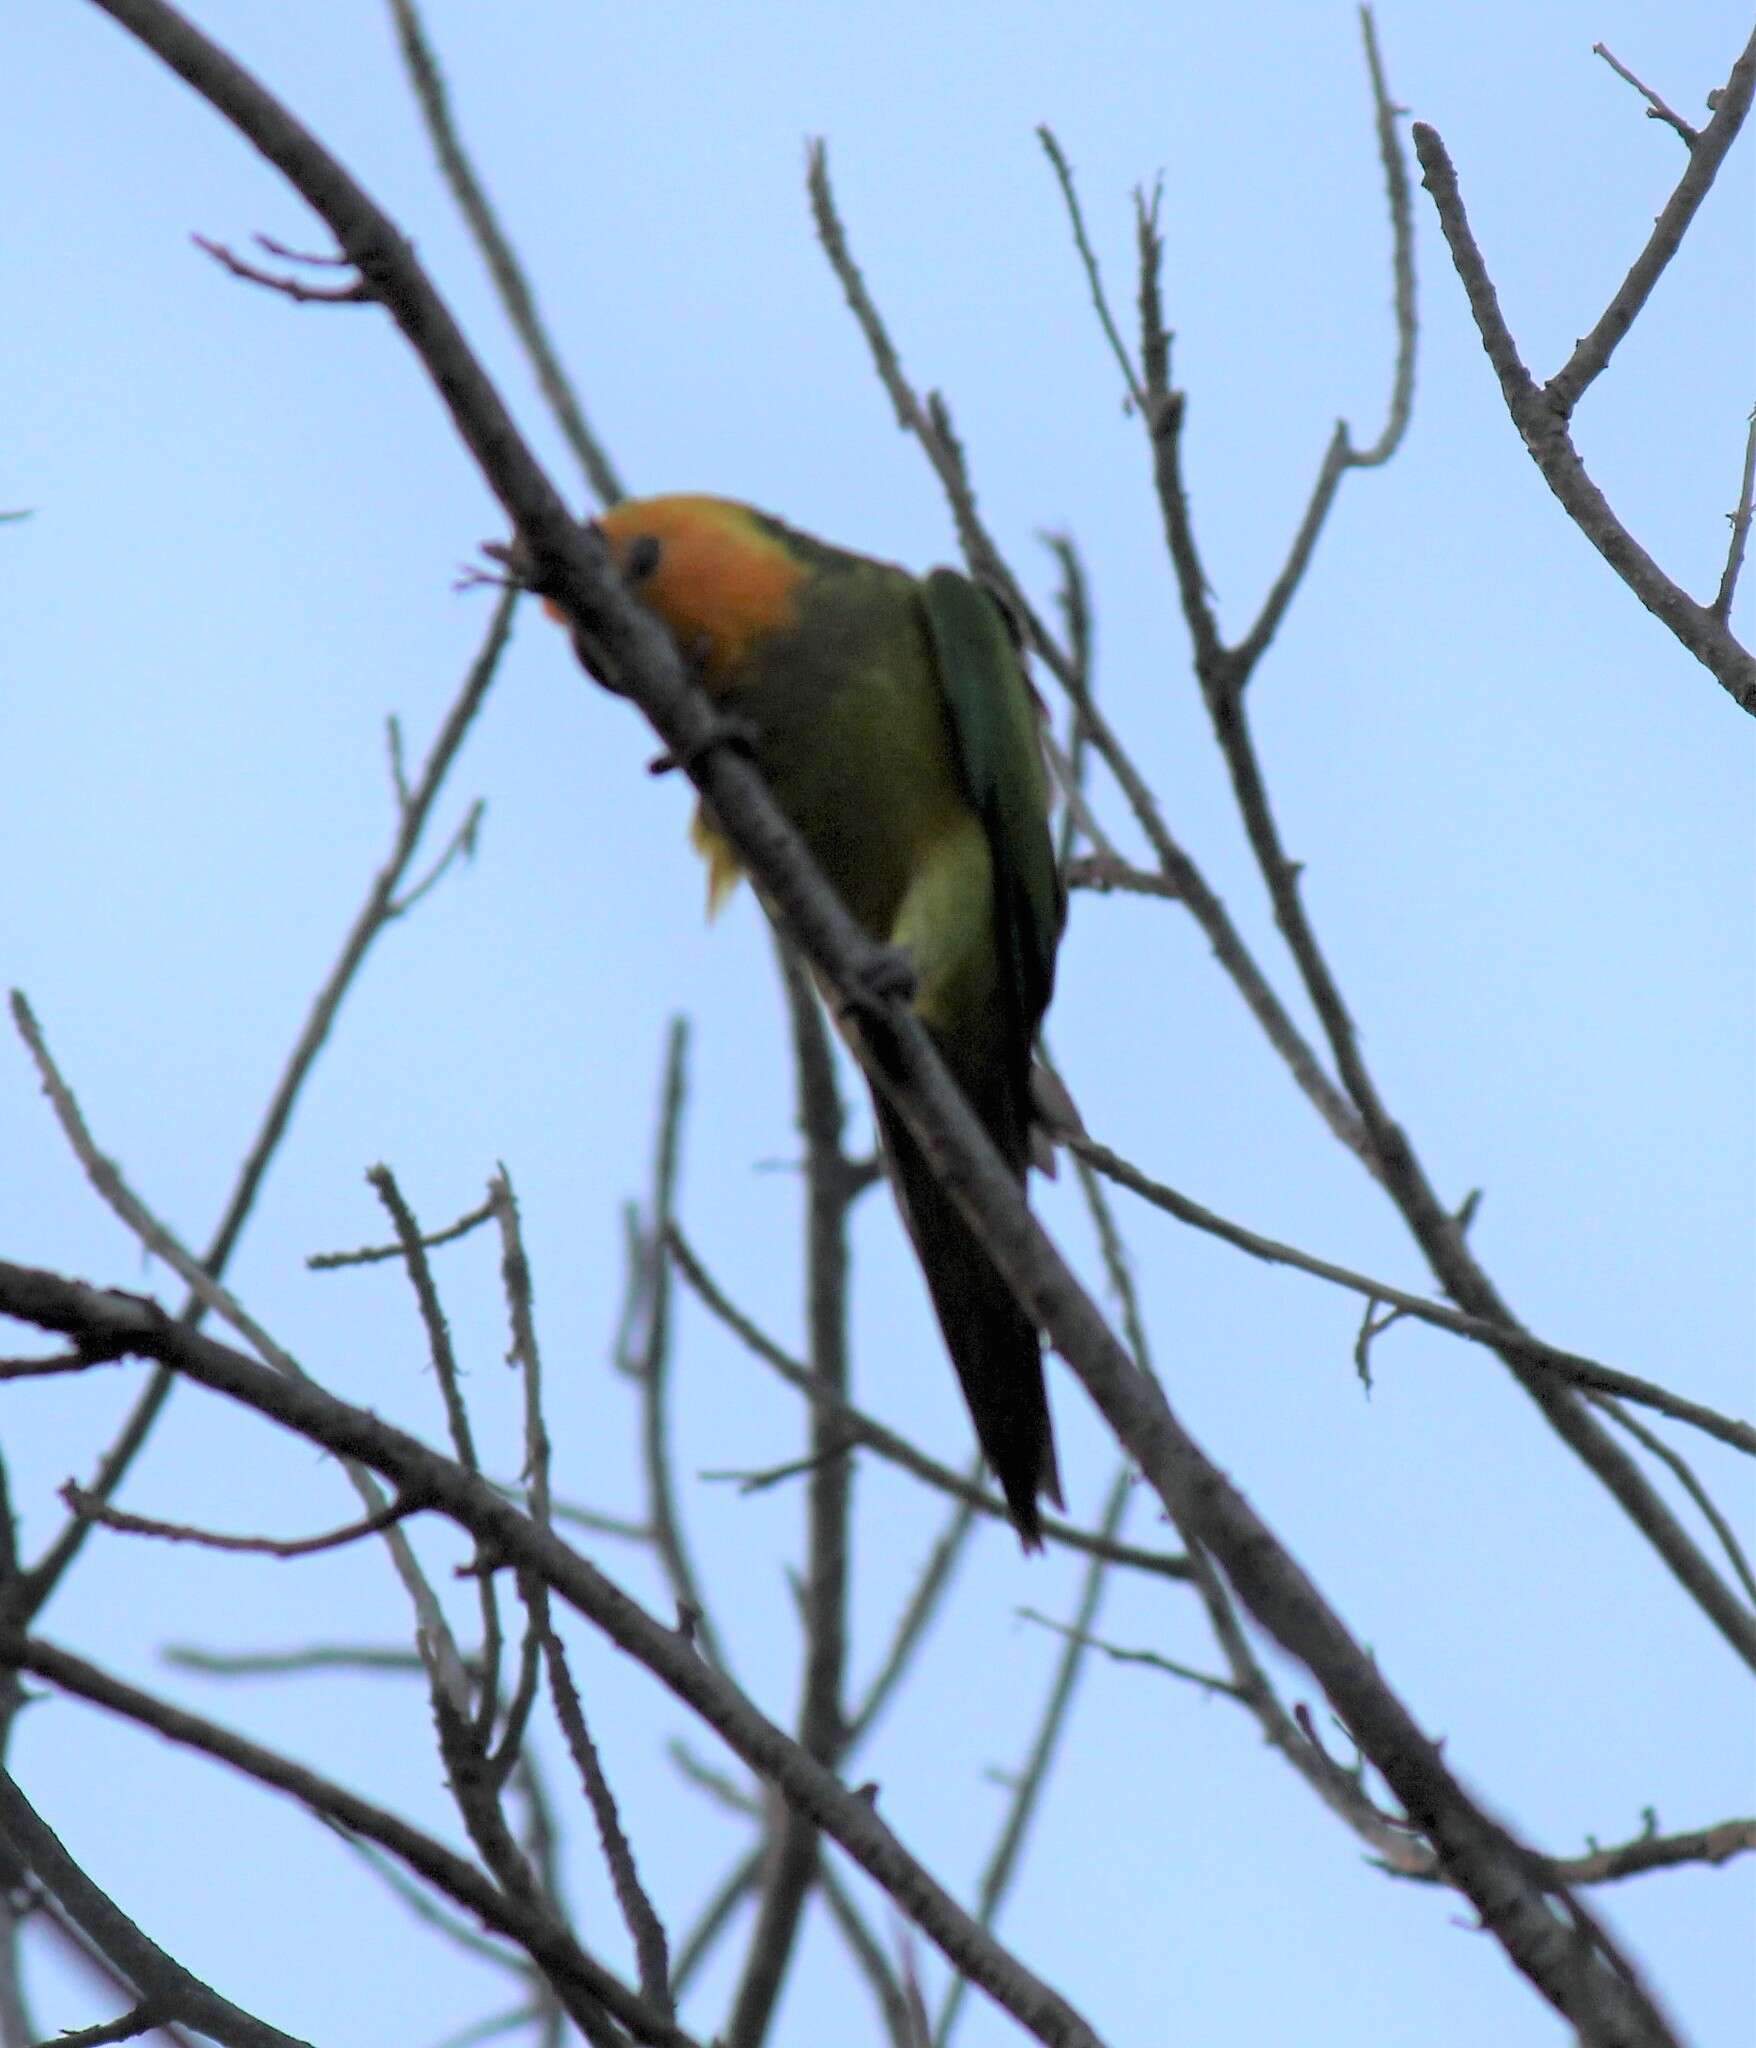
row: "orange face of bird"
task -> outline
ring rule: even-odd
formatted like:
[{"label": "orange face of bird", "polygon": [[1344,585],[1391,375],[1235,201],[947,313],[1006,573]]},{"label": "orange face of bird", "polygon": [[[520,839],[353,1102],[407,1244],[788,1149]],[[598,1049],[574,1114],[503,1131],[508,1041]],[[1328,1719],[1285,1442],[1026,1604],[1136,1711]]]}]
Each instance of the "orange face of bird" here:
[{"label": "orange face of bird", "polygon": [[781,540],[758,523],[741,507],[706,497],[681,495],[623,502],[596,522],[621,573],[672,634],[680,650],[710,689],[729,680],[761,640],[793,629],[798,624],[797,593],[810,573]]}]

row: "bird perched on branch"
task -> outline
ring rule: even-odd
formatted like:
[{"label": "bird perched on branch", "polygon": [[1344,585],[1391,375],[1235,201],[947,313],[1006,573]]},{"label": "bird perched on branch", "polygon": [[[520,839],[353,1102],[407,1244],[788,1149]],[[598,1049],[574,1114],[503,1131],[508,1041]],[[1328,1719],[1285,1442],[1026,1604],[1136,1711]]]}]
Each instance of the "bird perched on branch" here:
[{"label": "bird perched on branch", "polygon": [[[1033,1044],[1050,995],[1065,903],[1051,847],[1038,711],[1005,615],[987,590],[948,569],[917,578],[897,567],[828,546],[740,503],[695,494],[620,503],[597,522],[629,587],[666,627],[714,704],[748,741],[772,793],[854,918],[873,939],[908,956],[913,1007],[966,1098],[1021,1185],[1032,1154]],[[1038,1334],[880,1088],[873,1095],[891,1177],[980,1441],[1025,1548],[1041,1546],[1039,1495],[1062,1504]],[[741,874],[736,851],[702,808],[692,834],[708,863],[710,915]]]}]

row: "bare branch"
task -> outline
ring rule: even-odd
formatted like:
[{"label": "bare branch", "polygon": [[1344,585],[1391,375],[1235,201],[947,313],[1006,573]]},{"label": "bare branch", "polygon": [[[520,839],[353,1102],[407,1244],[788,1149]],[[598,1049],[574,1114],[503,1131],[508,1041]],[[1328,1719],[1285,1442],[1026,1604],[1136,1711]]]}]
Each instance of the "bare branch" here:
[{"label": "bare branch", "polygon": [[111,2021],[61,2034],[56,2039],[53,2048],[107,2048],[107,2044],[129,2041],[157,2028],[160,2023],[158,2010],[152,2003],[142,2003]]},{"label": "bare branch", "polygon": [[406,68],[445,177],[488,268],[504,308],[534,368],[539,385],[600,506],[609,506],[625,495],[622,482],[593,430],[537,307],[532,286],[505,233],[458,133],[445,81],[413,0],[390,0]]},{"label": "bare branch", "polygon": [[288,1539],[231,1534],[150,1518],[117,1509],[68,1481],[60,1490],[60,1496],[73,1513],[117,1532],[186,1543],[223,1552],[264,1555],[290,1560],[343,1547],[385,1530],[419,1510],[421,1503],[401,1496],[370,1515],[332,1531],[312,1537]]},{"label": "bare branch", "polygon": [[[806,1367],[788,1356],[728,1300],[674,1224],[668,1246],[684,1277],[700,1299],[753,1353],[798,1391],[814,1402],[830,1398]],[[1001,1523],[1010,1521],[1004,1503],[988,1491],[928,1457],[900,1435],[849,1404],[842,1411],[853,1440],[913,1474],[931,1486]],[[1182,1557],[1108,1542],[1066,1522],[1045,1515],[1042,1530],[1047,1541],[1174,1579],[1188,1576]]]},{"label": "bare branch", "polygon": [[1737,583],[1742,567],[1752,521],[1753,498],[1756,494],[1756,408],[1752,408],[1748,422],[1738,503],[1729,517],[1731,530],[1726,563],[1716,596],[1710,609],[1722,622],[1728,621]]},{"label": "bare branch", "polygon": [[1337,421],[1302,518],[1281,571],[1266,596],[1256,622],[1230,655],[1230,685],[1242,689],[1274,636],[1305,575],[1345,474],[1350,470],[1382,466],[1392,458],[1403,440],[1412,413],[1417,335],[1412,205],[1406,166],[1377,43],[1375,23],[1370,7],[1360,8],[1360,21],[1374,103],[1375,124],[1391,217],[1393,293],[1396,345],[1391,389],[1383,431],[1371,447],[1355,448],[1346,421]]},{"label": "bare branch", "polygon": [[241,1677],[299,1675],[329,1670],[420,1676],[423,1668],[416,1652],[399,1647],[326,1643],[279,1651],[213,1651],[194,1644],[167,1644],[160,1654],[169,1665],[215,1677]]},{"label": "bare branch", "polygon": [[979,1497],[982,1462],[978,1456],[964,1477],[970,1496],[956,1500],[893,1630],[891,1644],[850,1718],[847,1741],[851,1754],[879,1717],[941,1607],[966,1550],[967,1539],[975,1524],[975,1497]]},{"label": "bare branch", "polygon": [[1116,891],[1152,896],[1171,901],[1180,900],[1182,892],[1177,883],[1160,872],[1136,868],[1115,856],[1096,853],[1074,858],[1067,863],[1064,879],[1069,890],[1086,889],[1103,895]]},{"label": "bare branch", "polygon": [[[463,1858],[401,1820],[304,1767],[233,1732],[143,1692],[40,1639],[14,1637],[0,1644],[3,1659],[183,1747],[205,1753],[244,1775],[290,1794],[306,1810],[386,1849],[422,1879],[526,1951],[562,1989],[572,2012],[581,2002],[613,2012],[638,2040],[673,2048],[698,2048],[686,2035],[654,2011],[583,1951],[538,1898],[506,1893]],[[205,2031],[220,2033],[205,2020],[190,2019]],[[281,2048],[287,2037],[271,2033],[267,2038]]]},{"label": "bare branch", "polygon": [[695,1925],[678,1948],[671,1978],[675,1993],[680,1998],[694,1976],[728,1928],[733,1915],[754,1890],[764,1861],[765,1847],[759,1846],[736,1864],[703,1909]]},{"label": "bare branch", "polygon": [[[1744,1854],[1756,1852],[1756,1819],[1733,1818],[1701,1829],[1661,1836],[1649,1809],[1646,1828],[1629,1842],[1606,1849],[1594,1844],[1588,1852],[1574,1857],[1540,1859],[1548,1879],[1557,1885],[1578,1886],[1611,1883],[1661,1870],[1697,1865],[1716,1867]],[[1429,1856],[1383,1864],[1390,1875],[1420,1883],[1442,1884],[1444,1880]]]},{"label": "bare branch", "polygon": [[156,2020],[177,2020],[231,2048],[310,2048],[306,2044],[233,2005],[160,1949],[85,1872],[38,1814],[9,1773],[0,1768],[0,1831],[75,1923],[128,1980]]},{"label": "bare branch", "polygon": [[51,1377],[87,1371],[96,1365],[115,1361],[97,1359],[75,1352],[33,1357],[0,1358],[0,1381]]},{"label": "bare branch", "polygon": [[[1568,413],[1587,383],[1600,371],[1674,249],[1653,240],[1600,322],[1549,386],[1538,388],[1519,355],[1464,209],[1454,168],[1436,131],[1418,122],[1412,130],[1415,148],[1458,274],[1511,417],[1543,478],[1580,530],[1640,600],[1715,677],[1742,708],[1756,715],[1756,662],[1710,605],[1700,605],[1664,573],[1617,518],[1576,453],[1567,426]],[[1748,105],[1750,83],[1756,79],[1755,43],[1733,74],[1742,91],[1727,91],[1707,133],[1718,131],[1727,146]],[[1709,164],[1708,178],[1724,151],[1710,157],[1704,138],[1661,220],[1680,234],[1706,190],[1702,183],[1680,221],[1672,218],[1679,196]]]},{"label": "bare branch", "polygon": [[[1108,1561],[1095,1556],[1086,1568],[1062,1653],[1050,1683],[1025,1766],[1014,1782],[1011,1803],[984,1872],[978,1896],[978,1911],[983,1925],[994,1926],[1004,1897],[1021,1863],[1026,1835],[1045,1792],[1053,1762],[1070,1721],[1077,1682],[1082,1674],[1084,1639],[1094,1626],[1103,1598]],[[1078,1163],[1081,1189],[1098,1235],[1103,1260],[1135,1364],[1143,1374],[1151,1374],[1150,1356],[1129,1261],[1103,1189],[1082,1161]],[[1117,1539],[1133,1495],[1134,1475],[1125,1462],[1114,1477],[1099,1522],[1099,1534],[1107,1540]],[[956,2024],[967,1985],[958,1977],[949,1986],[933,2036],[935,2048],[947,2048]]]},{"label": "bare branch", "polygon": [[1233,1680],[1188,1666],[1150,1650],[1124,1647],[1088,1631],[1083,1633],[1075,1626],[1055,1619],[1027,1606],[1018,1610],[1021,1617],[1085,1648],[1096,1651],[1108,1661],[1121,1665],[1149,1668],[1193,1685],[1203,1692],[1247,1703],[1246,1691]]},{"label": "bare branch", "polygon": [[[13,1018],[32,1056],[62,1128],[97,1191],[146,1248],[169,1265],[201,1305],[217,1312],[250,1342],[273,1371],[292,1380],[304,1377],[299,1363],[264,1330],[212,1273],[211,1264],[199,1264],[129,1185],[115,1164],[100,1152],[21,992],[12,992]],[[385,1542],[417,1614],[422,1652],[431,1659],[431,1682],[460,1702],[468,1695],[462,1662],[444,1612],[401,1529],[390,1525],[383,1530]],[[26,1577],[31,1586],[21,1615],[34,1614],[60,1571],[78,1549],[62,1539]],[[387,1503],[372,1473],[357,1462],[344,1461],[344,1470],[370,1516],[382,1513]],[[125,1430],[86,1497],[93,1502],[108,1498],[126,1465],[117,1457],[130,1432]],[[73,1518],[83,1535],[95,1523],[89,1511]],[[179,1327],[193,1329],[193,1319],[186,1309]]]},{"label": "bare branch", "polygon": [[[408,1254],[401,1242],[392,1245],[363,1247],[354,1251],[311,1254],[306,1261],[307,1270],[326,1271],[405,1258]],[[430,1250],[459,1240],[493,1218],[496,1209],[492,1196],[487,1200],[442,1230],[420,1236],[419,1242],[423,1250]]]},{"label": "bare branch", "polygon": [[[146,1303],[0,1262],[0,1311],[51,1329],[67,1325],[174,1362],[178,1370],[337,1453],[370,1463],[395,1485],[430,1486],[436,1508],[515,1570],[533,1573],[695,1711],[748,1766],[800,1807],[885,1889],[958,1968],[973,1978],[1050,2048],[1098,2048],[1096,2036],[1070,2005],[983,1930],[903,1847],[867,1801],[848,1788],[767,1718],[680,1633],[651,1616],[596,1567],[511,1505],[489,1484],[368,1411],[337,1400],[312,1383],[275,1374],[241,1352],[184,1329]],[[519,1940],[556,1979],[575,1945],[556,1932],[534,1901],[516,1899],[446,1851],[430,1872],[425,1858],[442,1852],[389,1815],[380,1815],[281,1759],[267,1760],[237,1738],[203,1726],[201,1738],[177,1734],[232,1761],[249,1752],[249,1769],[382,1843],[449,1893]],[[28,1644],[16,1648],[17,1663],[108,1705],[126,1689],[81,1670],[74,1684],[64,1654]],[[607,1974],[591,1964],[580,1986],[622,2017],[630,1994],[603,1989]],[[194,1720],[155,1701],[148,1725],[182,1730]],[[655,2041],[682,2038],[650,2026]]]},{"label": "bare branch", "polygon": [[381,1164],[369,1168],[365,1178],[391,1219],[428,1341],[429,1355],[441,1393],[447,1426],[455,1454],[467,1470],[480,1473],[481,1467],[474,1443],[472,1426],[462,1394],[457,1360],[419,1226],[389,1166]]},{"label": "bare branch", "polygon": [[441,883],[452,867],[460,862],[473,860],[479,844],[481,828],[486,809],[485,800],[478,798],[472,803],[461,822],[425,874],[410,884],[406,892],[395,899],[389,908],[389,915],[398,919],[408,914]]},{"label": "bare branch", "polygon": [[1728,1417],[1652,1382],[1607,1366],[1490,1319],[1470,1315],[1276,1241],[1221,1216],[1140,1171],[1109,1148],[1088,1137],[1073,1134],[1064,1141],[1075,1157],[1185,1224],[1208,1233],[1265,1262],[1284,1265],[1322,1279],[1437,1328],[1516,1357],[1582,1389],[1630,1399],[1690,1425],[1748,1455],[1756,1455],[1756,1425]]},{"label": "bare branch", "polygon": [[1650,1829],[1624,1845],[1607,1849],[1593,1848],[1590,1853],[1574,1858],[1552,1860],[1553,1874],[1564,1883],[1592,1884],[1612,1882],[1657,1870],[1696,1864],[1718,1866],[1741,1854],[1756,1853],[1756,1819],[1731,1819],[1702,1829],[1666,1836]]},{"label": "bare branch", "polygon": [[[516,592],[506,591],[495,608],[480,647],[435,737],[414,787],[399,799],[392,847],[345,938],[338,959],[314,999],[235,1180],[223,1214],[200,1262],[215,1280],[223,1274],[289,1126],[295,1106],[345,1000],[374,943],[392,920],[392,905],[422,841],[430,817],[490,687],[509,639]],[[103,1498],[113,1496],[152,1429],[174,1382],[168,1373],[157,1372],[100,1463],[88,1491]],[[89,1522],[71,1520],[32,1569],[24,1619],[39,1612],[89,1534]],[[204,1297],[193,1291],[182,1313],[188,1327],[198,1327],[208,1311]]]},{"label": "bare branch", "polygon": [[1712,1529],[1750,1600],[1756,1606],[1756,1576],[1734,1531],[1686,1460],[1625,1410],[1619,1401],[1602,1394],[1595,1396],[1599,1407],[1671,1470]]},{"label": "bare branch", "polygon": [[[945,1187],[1057,1349],[1067,1358],[1170,1509],[1218,1558],[1256,1618],[1296,1657],[1319,1672],[1333,1703],[1509,1954],[1578,2029],[1607,2043],[1664,2043],[1674,2038],[1626,1963],[1575,1907],[1556,1915],[1529,1874],[1526,1850],[1475,1806],[1370,1660],[1268,1529],[1179,1424],[1158,1388],[1136,1370],[1028,1212],[1017,1188],[914,1017],[898,1003],[867,1002],[862,1049]],[[703,792],[783,924],[839,993],[870,989],[874,951],[802,850],[751,763],[708,740],[714,721],[664,635],[616,580],[599,538],[576,528],[402,237],[307,131],[162,0],[98,0],[216,106],[300,187],[418,351],[468,445],[514,517],[532,585],[558,603]],[[470,1475],[446,1468],[447,1512],[461,1512],[632,1648],[686,1698],[714,1704],[710,1719],[877,1875],[901,1846],[866,1834],[853,1807],[876,1829],[876,1816],[808,1760],[774,1747],[767,1725],[742,1721],[723,1682],[669,1632],[604,1595],[605,1580]],[[174,1356],[180,1369],[358,1455],[398,1478],[431,1455],[400,1433],[220,1346],[154,1325],[135,1307],[115,1308],[94,1292],[0,1264],[0,1299],[51,1329],[69,1317]],[[1090,2029],[1047,1988],[1007,1968],[917,1866],[897,1895],[951,1957],[1047,2039],[1089,2041]]]},{"label": "bare branch", "polygon": [[668,1401],[671,1334],[671,1267],[663,1248],[674,1214],[683,1117],[687,1099],[689,1029],[681,1017],[672,1020],[667,1042],[654,1157],[650,1218],[641,1229],[640,1269],[647,1293],[644,1341],[630,1354],[641,1393],[643,1458],[647,1497],[647,1523],[679,1608],[692,1614],[704,1653],[720,1670],[731,1672],[723,1639],[705,1601],[677,1507],[669,1435]]},{"label": "bare branch", "polygon": [[870,1987],[893,2048],[928,2048],[926,2037],[917,2024],[917,2013],[875,1935],[866,1923],[846,1885],[842,1883],[833,1867],[826,1864],[819,1873],[819,1883],[826,1905],[855,1962]]},{"label": "bare branch", "polygon": [[541,1606],[543,1647],[555,1709],[597,1825],[601,1845],[617,1902],[635,1946],[642,1996],[659,2011],[674,2012],[666,1938],[662,1923],[642,1882],[595,1744],[590,1734],[561,1641],[550,1622],[545,1595]]},{"label": "bare branch", "polygon": [[[797,1081],[795,1120],[804,1143],[806,1304],[811,1377],[828,1398],[811,1404],[805,1577],[801,1605],[806,1643],[797,1716],[797,1739],[808,1754],[833,1769],[847,1740],[842,1691],[845,1677],[853,1458],[845,1417],[850,1375],[847,1339],[847,1212],[858,1190],[842,1145],[845,1113],[822,1012],[801,959],[786,938],[776,934],[775,949],[791,1025]],[[759,2048],[772,2021],[819,1867],[819,1835],[810,1817],[789,1806],[777,1816],[745,1963],[726,2028],[727,2048]]]},{"label": "bare branch", "polygon": [[1671,109],[1664,100],[1647,86],[1600,41],[1593,44],[1592,52],[1604,60],[1615,73],[1631,86],[1648,102],[1647,118],[1661,121],[1670,127],[1692,151],[1701,138],[1699,132]]},{"label": "bare branch", "polygon": [[1057,179],[1068,215],[1069,224],[1103,332],[1118,363],[1131,406],[1144,409],[1145,396],[1108,304],[1097,259],[1089,241],[1071,167],[1055,134],[1045,123],[1035,131]]},{"label": "bare branch", "polygon": [[[1658,215],[1650,237],[1622,283],[1589,333],[1578,341],[1569,360],[1544,388],[1542,396],[1562,422],[1569,417],[1586,389],[1607,366],[1615,348],[1626,335],[1686,235],[1748,113],[1756,83],[1756,36],[1754,32],[1723,86],[1709,99],[1714,111],[1704,131],[1686,134],[1690,155],[1681,179]],[[1657,110],[1662,104],[1598,45],[1594,45],[1621,75],[1637,86]]]},{"label": "bare branch", "polygon": [[[1441,1202],[1406,1134],[1381,1097],[1361,1051],[1358,1031],[1302,901],[1300,864],[1289,856],[1281,838],[1252,734],[1241,677],[1219,643],[1205,595],[1194,581],[1195,551],[1180,463],[1179,407],[1170,407],[1155,446],[1167,535],[1196,652],[1196,668],[1213,729],[1232,781],[1235,799],[1278,924],[1324,1032],[1333,1062],[1363,1130],[1365,1159],[1394,1201],[1437,1278],[1464,1311],[1515,1330],[1517,1319],[1469,1250],[1457,1220]],[[1756,1669],[1756,1622],[1631,1459],[1595,1421],[1576,1394],[1507,1350],[1500,1353],[1551,1426],[1604,1485],[1738,1655]]]},{"label": "bare branch", "polygon": [[1400,446],[1412,414],[1417,333],[1413,208],[1404,153],[1396,131],[1396,119],[1406,111],[1395,106],[1389,92],[1378,47],[1375,18],[1369,5],[1359,9],[1363,43],[1373,95],[1376,131],[1392,228],[1393,311],[1396,339],[1396,355],[1385,425],[1378,439],[1369,449],[1352,451],[1353,466],[1370,467],[1386,463]]},{"label": "bare branch", "polygon": [[[236,279],[270,290],[295,304],[363,305],[372,303],[374,295],[364,277],[358,277],[348,283],[331,286],[312,286],[293,275],[270,271],[246,261],[227,246],[194,233],[192,242]],[[334,259],[302,255],[291,260],[304,263],[332,263]],[[272,248],[265,237],[257,237],[259,244]]]},{"label": "bare branch", "polygon": [[[1025,1839],[1043,1797],[1053,1762],[1070,1720],[1077,1683],[1083,1669],[1083,1635],[1091,1629],[1101,1602],[1109,1560],[1094,1556],[1085,1567],[1070,1633],[1050,1682],[1025,1763],[1013,1783],[1011,1800],[978,1887],[977,1913],[982,1926],[992,1928],[1021,1863]],[[1113,1480],[1098,1527],[1105,1539],[1116,1538],[1133,1493],[1133,1475],[1125,1465]],[[932,2037],[934,2048],[946,2048],[953,2034],[969,1983],[961,1975],[952,1977]]]}]

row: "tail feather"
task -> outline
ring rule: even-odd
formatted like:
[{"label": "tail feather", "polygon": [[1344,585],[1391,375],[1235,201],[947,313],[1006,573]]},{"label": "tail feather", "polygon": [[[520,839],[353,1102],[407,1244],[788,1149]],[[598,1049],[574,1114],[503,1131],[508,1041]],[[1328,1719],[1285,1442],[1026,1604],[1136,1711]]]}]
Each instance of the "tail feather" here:
[{"label": "tail feather", "polygon": [[999,1483],[1022,1544],[1028,1551],[1042,1547],[1038,1496],[1063,1506],[1038,1333],[1030,1317],[1015,1301],[987,1251],[938,1182],[906,1125],[887,1101],[876,1100],[877,1117],[899,1199],[984,1456]]}]

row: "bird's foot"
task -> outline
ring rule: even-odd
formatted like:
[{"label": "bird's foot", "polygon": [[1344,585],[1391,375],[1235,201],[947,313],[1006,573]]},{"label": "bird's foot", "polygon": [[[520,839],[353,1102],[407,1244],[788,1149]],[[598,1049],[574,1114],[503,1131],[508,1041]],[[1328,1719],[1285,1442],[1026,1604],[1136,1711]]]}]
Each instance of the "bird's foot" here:
[{"label": "bird's foot", "polygon": [[837,1007],[838,1021],[858,1023],[864,1016],[883,1021],[893,1003],[912,1003],[918,991],[919,979],[913,956],[905,947],[876,947],[857,975],[854,984]]},{"label": "bird's foot", "polygon": [[749,721],[735,715],[715,713],[708,730],[695,745],[681,752],[666,750],[653,757],[648,764],[648,773],[657,776],[682,768],[686,770],[693,768],[710,752],[721,747],[732,748],[755,761],[759,737],[756,727]]}]

